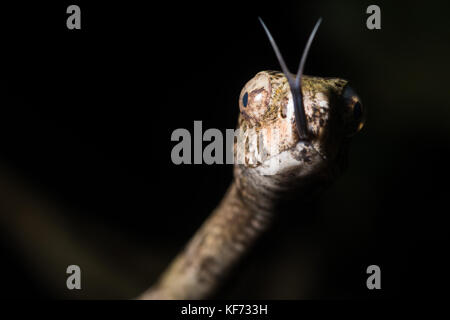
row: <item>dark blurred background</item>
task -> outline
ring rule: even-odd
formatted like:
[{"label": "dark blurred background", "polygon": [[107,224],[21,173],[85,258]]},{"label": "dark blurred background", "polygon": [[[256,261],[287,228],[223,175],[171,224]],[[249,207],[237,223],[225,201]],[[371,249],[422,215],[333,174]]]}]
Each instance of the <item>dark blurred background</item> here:
[{"label": "dark blurred background", "polygon": [[[450,47],[449,43],[448,2],[397,3],[385,1],[302,1],[195,3],[153,3],[96,1],[79,1],[51,3],[36,2],[2,5],[3,62],[2,75],[6,81],[6,93],[1,95],[0,132],[3,138],[0,153],[0,237],[2,296],[10,298],[132,298],[150,286],[218,203],[232,179],[231,165],[173,165],[170,156],[172,131],[179,127],[193,130],[193,120],[203,120],[203,128],[235,128],[238,112],[238,96],[243,85],[259,71],[280,68],[257,17],[261,16],[271,30],[291,70],[296,70],[307,37],[319,16],[324,18],[306,63],[306,74],[341,77],[350,80],[369,112],[365,129],[353,139],[347,172],[313,205],[304,206],[300,200],[288,215],[280,216],[246,259],[239,266],[216,298],[389,298],[441,296],[448,285],[448,216],[450,145],[450,112],[448,89]],[[82,267],[82,291],[66,290],[66,267],[72,263]],[[82,30],[69,32],[66,27],[66,7],[74,3],[81,7]],[[366,288],[366,267],[372,264],[380,265],[382,290],[370,291]],[[380,5],[382,30],[366,29],[366,7],[371,4]]]}]

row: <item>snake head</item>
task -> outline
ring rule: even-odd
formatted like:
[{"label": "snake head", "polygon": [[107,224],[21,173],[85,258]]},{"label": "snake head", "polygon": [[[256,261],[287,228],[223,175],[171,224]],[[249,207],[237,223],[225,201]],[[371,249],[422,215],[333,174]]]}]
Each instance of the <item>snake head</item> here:
[{"label": "snake head", "polygon": [[365,111],[359,97],[345,79],[303,76],[302,89],[306,124],[307,138],[301,139],[298,133],[294,107],[294,98],[290,89],[289,83],[284,73],[276,71],[261,71],[243,87],[239,99],[240,116],[238,128],[241,133],[240,145],[236,146],[243,156],[241,163],[248,167],[258,168],[261,174],[268,175],[278,174],[284,172],[299,171],[308,172],[325,164],[329,164],[335,160],[351,137],[363,127],[365,119]]},{"label": "snake head", "polygon": [[299,70],[296,75],[289,72],[274,41],[267,28],[261,20],[282,68],[282,72],[274,71],[261,71],[243,87],[239,99],[240,118],[238,126],[240,137],[235,145],[235,161],[246,168],[250,168],[260,175],[287,175],[296,177],[320,173],[336,164],[341,159],[349,138],[364,127],[365,111],[359,97],[345,79],[316,77],[303,75],[303,68],[310,45],[320,23],[319,19],[310,37],[300,63]]}]

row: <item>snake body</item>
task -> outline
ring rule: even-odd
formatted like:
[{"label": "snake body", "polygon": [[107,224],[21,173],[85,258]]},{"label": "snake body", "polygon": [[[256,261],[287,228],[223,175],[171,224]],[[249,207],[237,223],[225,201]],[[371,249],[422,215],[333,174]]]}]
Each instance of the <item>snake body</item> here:
[{"label": "snake body", "polygon": [[[234,178],[223,199],[186,246],[160,278],[158,282],[139,298],[144,299],[200,299],[209,297],[219,286],[230,270],[266,229],[277,214],[277,207],[292,196],[307,198],[321,190],[333,180],[344,166],[349,137],[362,128],[363,120],[360,100],[345,80],[337,78],[327,78],[303,76],[301,88],[308,133],[307,139],[301,139],[296,129],[295,106],[292,91],[286,74],[275,71],[264,71],[259,73],[243,87],[239,100],[240,115],[237,126],[244,138],[235,142],[235,157],[242,150],[243,162],[236,161],[234,168]],[[261,139],[266,147],[262,155],[260,148]]]}]

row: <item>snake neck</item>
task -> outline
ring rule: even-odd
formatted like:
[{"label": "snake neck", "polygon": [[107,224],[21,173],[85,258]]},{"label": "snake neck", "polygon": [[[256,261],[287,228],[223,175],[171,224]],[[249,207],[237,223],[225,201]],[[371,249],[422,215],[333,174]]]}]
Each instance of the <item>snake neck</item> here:
[{"label": "snake neck", "polygon": [[209,297],[216,289],[239,259],[246,253],[255,241],[267,228],[272,217],[271,210],[272,206],[265,202],[264,207],[260,205],[250,205],[258,195],[247,188],[242,189],[242,184],[235,178],[221,202],[192,238],[184,249],[175,259],[162,276],[156,285],[139,298],[144,299],[201,299]]},{"label": "snake neck", "polygon": [[324,177],[318,176],[311,180],[303,179],[301,185],[295,183],[285,176],[262,176],[241,166],[235,166],[234,173],[234,179],[222,201],[191,239],[185,248],[175,259],[156,284],[139,298],[144,299],[199,299],[208,298],[217,288],[232,268],[251,247],[258,238],[268,227],[272,219],[277,212],[277,206],[293,193],[298,198],[299,192],[307,197],[306,190],[316,190],[315,186],[323,186]]}]

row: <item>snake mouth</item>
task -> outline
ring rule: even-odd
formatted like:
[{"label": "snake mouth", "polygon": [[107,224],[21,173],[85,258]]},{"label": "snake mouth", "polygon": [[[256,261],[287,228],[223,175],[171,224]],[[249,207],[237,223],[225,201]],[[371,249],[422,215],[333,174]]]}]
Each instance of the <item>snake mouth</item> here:
[{"label": "snake mouth", "polygon": [[328,160],[327,156],[316,147],[313,142],[308,142],[310,147],[321,157],[323,161],[327,161]]},{"label": "snake mouth", "polygon": [[313,143],[309,141],[298,141],[295,145],[278,153],[268,157],[262,161],[250,166],[245,164],[245,170],[256,170],[257,173],[262,176],[268,176],[283,175],[285,174],[297,176],[298,174],[302,175],[306,172],[311,172],[320,167],[324,164],[328,163],[326,155],[319,151],[317,147],[313,145]]}]

